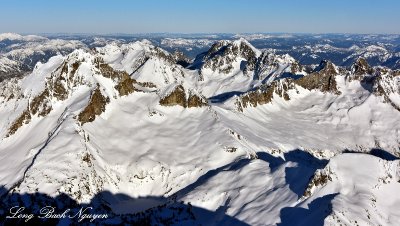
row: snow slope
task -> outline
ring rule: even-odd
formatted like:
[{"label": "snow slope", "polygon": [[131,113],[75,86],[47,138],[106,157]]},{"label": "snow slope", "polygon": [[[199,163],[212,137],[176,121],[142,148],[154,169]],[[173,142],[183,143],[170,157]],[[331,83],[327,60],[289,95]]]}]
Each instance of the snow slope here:
[{"label": "snow slope", "polygon": [[[243,39],[231,42],[219,42],[206,53],[199,56],[191,67],[185,68],[175,63],[171,54],[153,45],[147,40],[127,44],[113,43],[94,50],[79,49],[65,56],[52,57],[46,64],[38,63],[30,75],[21,79],[8,80],[1,83],[0,108],[0,179],[2,200],[15,194],[45,194],[55,198],[64,193],[79,204],[90,203],[105,190],[111,194],[102,196],[98,209],[108,205],[112,213],[133,214],[153,208],[158,209],[157,216],[166,216],[179,201],[187,203],[196,223],[207,225],[228,225],[233,222],[254,225],[336,224],[340,221],[348,225],[395,225],[400,221],[400,217],[395,210],[400,207],[397,198],[387,201],[384,197],[395,197],[399,184],[399,160],[384,160],[367,153],[377,148],[395,159],[399,157],[400,115],[397,107],[399,80],[395,72],[387,69],[369,82],[370,74],[363,74],[362,79],[353,78],[351,71],[342,71],[335,67],[334,83],[325,84],[321,77],[324,69],[308,74],[289,55],[277,56],[256,49]],[[277,88],[273,91],[269,102],[239,109],[237,103],[260,87],[281,87],[289,98],[280,94]],[[322,86],[335,84],[337,92],[295,82],[303,77],[322,81]],[[192,93],[202,98],[210,98],[207,105],[180,104],[188,102]],[[137,201],[129,202],[116,194],[123,194]],[[176,216],[177,222],[183,222],[183,217]]]},{"label": "snow slope", "polygon": [[4,33],[0,35],[0,81],[12,77],[19,77],[32,71],[37,62],[41,62],[43,63],[48,61],[52,57],[58,55],[65,55],[71,53],[73,50],[86,47],[87,46],[80,41],[74,40],[52,39],[47,39],[49,38],[33,35],[28,35],[24,36],[12,33]]}]

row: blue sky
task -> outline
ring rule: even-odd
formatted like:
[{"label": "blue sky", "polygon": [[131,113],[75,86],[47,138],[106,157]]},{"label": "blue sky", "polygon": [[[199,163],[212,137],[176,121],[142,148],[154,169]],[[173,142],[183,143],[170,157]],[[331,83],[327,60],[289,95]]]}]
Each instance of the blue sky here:
[{"label": "blue sky", "polygon": [[400,33],[400,0],[241,0],[145,0],[141,1],[129,0],[27,0],[2,0],[0,4],[0,32],[35,33],[95,33],[99,34],[116,33],[158,33],[162,32],[179,33],[243,33],[260,32],[271,33],[275,32],[296,33]]}]

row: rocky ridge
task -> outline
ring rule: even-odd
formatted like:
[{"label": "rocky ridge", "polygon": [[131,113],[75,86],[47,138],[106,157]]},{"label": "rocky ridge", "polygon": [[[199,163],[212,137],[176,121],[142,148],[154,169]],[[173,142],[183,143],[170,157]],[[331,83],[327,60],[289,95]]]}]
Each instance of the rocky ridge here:
[{"label": "rocky ridge", "polygon": [[[356,159],[348,162],[341,158],[346,148],[360,152],[379,147],[398,157],[399,126],[395,123],[399,120],[399,73],[384,67],[371,67],[361,58],[350,69],[339,67],[325,60],[311,71],[288,55],[275,55],[268,51],[258,51],[244,40],[218,42],[206,53],[199,56],[201,68],[198,60],[186,67],[176,62],[179,58],[145,40],[128,44],[112,44],[92,50],[77,50],[64,57],[51,58],[47,64],[38,64],[32,73],[26,77],[1,82],[0,115],[4,119],[0,125],[0,151],[10,157],[14,165],[0,164],[2,182],[9,193],[41,191],[54,196],[66,194],[79,203],[88,202],[101,191],[123,192],[134,197],[152,196],[171,198],[158,202],[150,198],[145,203],[148,210],[177,199],[215,211],[220,208],[226,208],[226,213],[251,224],[264,223],[254,214],[279,215],[285,223],[284,209],[305,206],[311,203],[337,186],[348,189],[344,169],[355,165]],[[384,187],[397,186],[396,160],[365,159],[381,170],[368,179],[373,185]],[[333,210],[325,218],[332,222],[351,220],[351,215],[339,215],[336,211],[345,207],[333,202]],[[112,199],[101,204],[117,210],[126,204]],[[370,218],[382,220],[375,210],[368,208]],[[338,200],[346,200],[347,196],[339,188]],[[265,202],[278,204],[272,208],[265,208]],[[379,196],[379,192],[373,191],[365,194]],[[351,211],[358,213],[364,211],[353,207]],[[280,222],[271,218],[270,225]],[[174,201],[166,206],[176,208]],[[190,220],[195,219],[189,210]]]}]

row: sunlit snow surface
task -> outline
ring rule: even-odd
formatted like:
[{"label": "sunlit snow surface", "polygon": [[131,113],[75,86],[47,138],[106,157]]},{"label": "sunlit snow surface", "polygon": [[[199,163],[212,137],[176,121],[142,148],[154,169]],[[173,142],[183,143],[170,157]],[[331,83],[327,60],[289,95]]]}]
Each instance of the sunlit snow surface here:
[{"label": "sunlit snow surface", "polygon": [[[41,192],[53,196],[64,193],[81,203],[89,202],[99,192],[121,193],[137,199],[133,204],[122,200],[109,201],[112,210],[119,213],[135,213],[164,203],[158,199],[143,199],[143,197],[175,197],[179,200],[216,213],[212,217],[202,218],[202,213],[198,211],[198,223],[219,225],[228,223],[223,216],[227,215],[249,225],[316,225],[324,223],[328,225],[400,225],[400,200],[397,194],[400,188],[400,160],[386,160],[372,155],[359,153],[341,153],[347,151],[366,151],[378,147],[393,154],[398,152],[400,133],[400,115],[398,110],[363,88],[358,81],[350,81],[343,75],[335,76],[341,95],[300,88],[289,91],[290,101],[275,95],[271,103],[238,111],[235,106],[236,97],[201,108],[166,107],[159,104],[160,97],[166,94],[177,84],[182,84],[185,89],[191,89],[207,97],[231,91],[247,91],[254,83],[251,77],[246,77],[236,64],[232,74],[225,77],[214,72],[205,72],[203,81],[197,81],[198,71],[185,69],[180,66],[169,64],[162,59],[151,57],[136,70],[137,63],[151,51],[152,45],[149,40],[121,45],[114,43],[98,49],[98,55],[114,68],[125,71],[140,82],[153,82],[159,91],[137,92],[118,98],[112,80],[104,77],[96,71],[93,61],[95,53],[78,50],[65,57],[57,56],[50,59],[47,63],[39,64],[30,75],[13,83],[20,85],[24,98],[10,100],[0,97],[0,184],[19,193]],[[84,84],[75,88],[66,101],[52,100],[53,110],[45,117],[33,116],[30,123],[24,125],[12,136],[6,137],[9,126],[27,106],[30,99],[44,90],[44,82],[62,62],[74,58],[83,62],[76,73],[84,79]],[[98,83],[103,94],[111,98],[105,111],[92,122],[80,125],[75,118],[87,104],[91,91]],[[303,196],[315,171],[328,173],[331,179],[318,186],[310,187],[310,196]],[[12,82],[3,82],[3,87],[10,87]],[[235,152],[228,152],[228,148],[235,148]]]}]

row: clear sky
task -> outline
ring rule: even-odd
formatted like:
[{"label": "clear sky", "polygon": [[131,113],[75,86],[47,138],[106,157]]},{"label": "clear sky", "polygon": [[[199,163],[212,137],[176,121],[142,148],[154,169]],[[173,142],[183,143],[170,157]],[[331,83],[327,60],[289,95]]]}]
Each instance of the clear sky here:
[{"label": "clear sky", "polygon": [[400,33],[400,0],[141,0],[0,0],[0,33],[6,32],[27,33],[95,33],[99,34],[116,33],[160,33],[164,32],[177,33],[245,33],[260,32],[271,33],[275,32],[296,33]]}]

